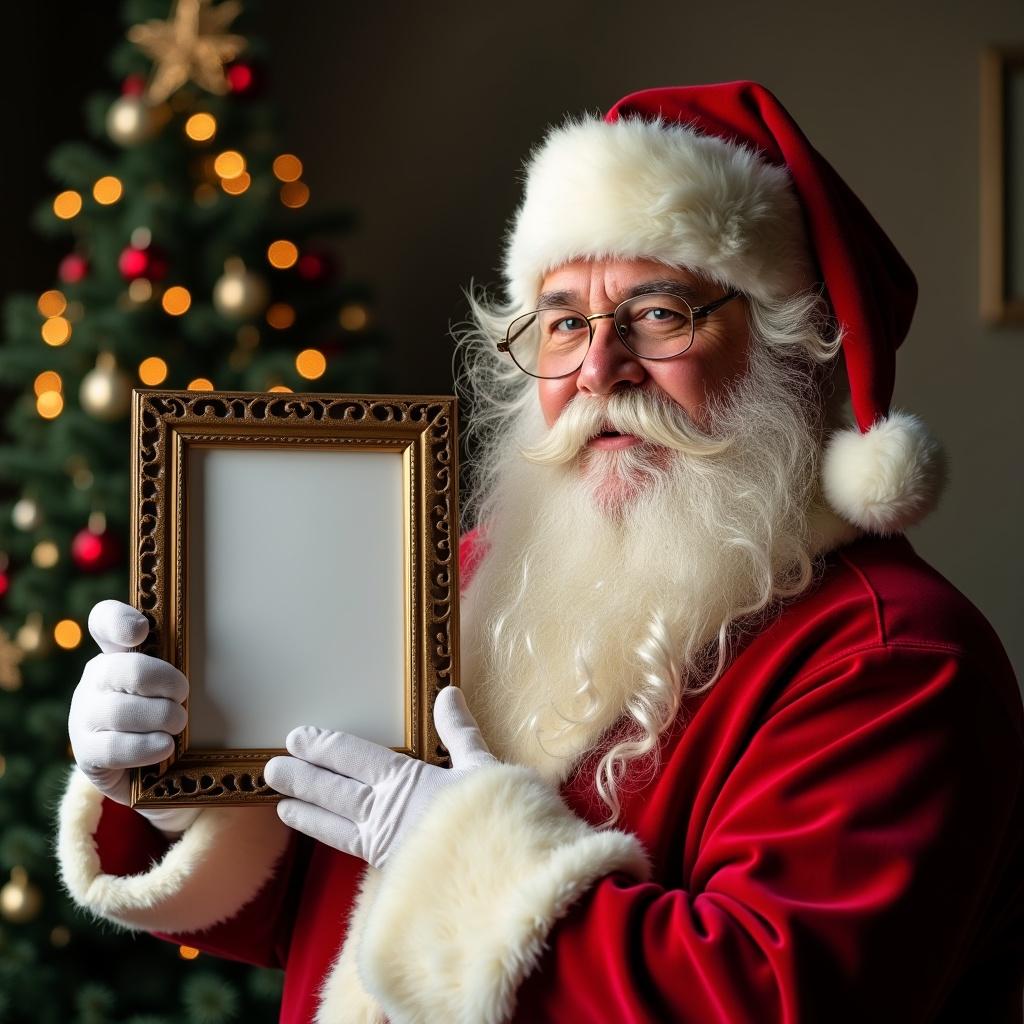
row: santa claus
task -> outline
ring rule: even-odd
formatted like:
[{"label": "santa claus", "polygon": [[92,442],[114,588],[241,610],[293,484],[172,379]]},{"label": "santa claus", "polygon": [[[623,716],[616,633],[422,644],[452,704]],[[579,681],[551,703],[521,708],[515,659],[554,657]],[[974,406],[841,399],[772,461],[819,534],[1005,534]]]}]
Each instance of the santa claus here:
[{"label": "santa claus", "polygon": [[70,730],[77,762],[61,810],[59,849],[64,882],[78,903],[106,919],[204,950],[286,969],[282,1022],[521,1022],[1020,1021],[1024,955],[1021,814],[1024,710],[1002,646],[976,608],[915,554],[902,531],[930,511],[942,482],[943,458],[917,418],[890,410],[896,350],[908,330],[917,293],[913,275],[868,212],[765,88],[742,82],[634,93],[601,117],[574,118],[552,130],[528,160],[525,193],[506,246],[504,296],[476,293],[461,341],[475,442],[472,531],[463,538],[464,688],[441,691],[434,715],[453,767],[443,770],[315,723],[292,732],[265,777],[285,798],[274,809],[135,812],[127,806],[126,768],[165,758],[183,724],[187,681],[173,666],[128,649],[145,638],[146,619],[118,601],[96,605],[89,626],[103,652],[89,663],[72,703]]}]

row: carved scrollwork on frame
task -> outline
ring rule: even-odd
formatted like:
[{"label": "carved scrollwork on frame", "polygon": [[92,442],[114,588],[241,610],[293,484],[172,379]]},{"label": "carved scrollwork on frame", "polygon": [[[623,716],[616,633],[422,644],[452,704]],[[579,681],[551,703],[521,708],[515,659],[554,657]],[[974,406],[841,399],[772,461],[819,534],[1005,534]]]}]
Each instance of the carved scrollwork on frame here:
[{"label": "carved scrollwork on frame", "polygon": [[[132,394],[132,517],[131,600],[149,621],[149,634],[138,650],[171,662],[184,671],[188,660],[186,558],[181,554],[188,527],[188,460],[191,446],[207,448],[246,446],[392,453],[401,460],[404,500],[402,537],[405,595],[406,741],[399,749],[439,764],[445,761],[432,720],[433,701],[442,686],[458,683],[458,449],[456,404],[454,397],[240,392],[196,392],[137,389]],[[137,806],[240,805],[265,803],[278,799],[262,777],[266,761],[283,749],[194,749],[189,742],[191,723],[168,761],[132,771],[132,800]]]}]

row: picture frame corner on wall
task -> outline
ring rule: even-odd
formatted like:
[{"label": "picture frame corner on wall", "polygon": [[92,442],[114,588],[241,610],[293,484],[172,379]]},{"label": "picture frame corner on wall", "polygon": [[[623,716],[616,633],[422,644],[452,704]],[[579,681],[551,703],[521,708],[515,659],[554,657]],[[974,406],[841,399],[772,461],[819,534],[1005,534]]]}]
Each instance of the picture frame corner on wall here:
[{"label": "picture frame corner on wall", "polygon": [[150,630],[141,650],[170,662],[189,678],[188,725],[167,762],[132,770],[132,803],[141,807],[261,805],[278,799],[261,774],[268,758],[283,751],[288,729],[301,724],[343,730],[437,764],[446,762],[432,720],[433,699],[443,686],[458,683],[458,418],[454,396],[347,395],[314,393],[179,391],[148,388],[132,392],[131,588],[133,604],[149,618]]},{"label": "picture frame corner on wall", "polygon": [[991,326],[1024,324],[1024,42],[1014,45],[990,45],[983,48],[980,57],[980,89],[979,134],[980,138],[979,283],[980,314],[983,322]]}]

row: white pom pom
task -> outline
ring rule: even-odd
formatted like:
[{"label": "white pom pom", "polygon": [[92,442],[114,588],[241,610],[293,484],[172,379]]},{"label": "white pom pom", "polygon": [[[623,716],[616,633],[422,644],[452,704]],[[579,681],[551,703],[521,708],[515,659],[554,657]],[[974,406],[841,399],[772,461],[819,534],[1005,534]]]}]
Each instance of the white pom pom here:
[{"label": "white pom pom", "polygon": [[922,519],[935,507],[946,478],[946,462],[943,450],[918,417],[908,413],[894,412],[862,434],[854,428],[836,432],[829,441],[823,456],[822,479],[824,495],[833,509],[846,520],[869,532],[884,535],[898,533]]}]

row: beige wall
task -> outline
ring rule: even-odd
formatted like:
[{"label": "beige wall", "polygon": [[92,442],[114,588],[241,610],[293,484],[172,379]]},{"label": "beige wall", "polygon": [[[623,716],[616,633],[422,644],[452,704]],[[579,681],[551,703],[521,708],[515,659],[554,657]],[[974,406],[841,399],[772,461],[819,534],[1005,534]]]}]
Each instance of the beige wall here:
[{"label": "beige wall", "polygon": [[396,389],[450,390],[449,319],[461,316],[460,285],[497,279],[501,231],[516,202],[518,163],[546,125],[566,112],[605,108],[626,92],[652,86],[753,78],[770,87],[883,225],[918,275],[921,293],[915,324],[899,358],[895,404],[921,414],[947,445],[952,479],[940,509],[910,536],[918,550],[979,605],[996,627],[1020,672],[1024,666],[1019,525],[1023,517],[1020,383],[1024,374],[1024,328],[985,329],[977,315],[978,57],[984,45],[1024,43],[1024,4],[1019,2],[927,0],[852,3],[758,2],[596,4],[525,1],[514,5],[381,3],[374,11],[353,5],[296,0],[268,5],[264,18],[273,35],[275,87],[285,100],[286,135],[306,160],[315,199],[352,205],[361,216],[360,234],[345,246],[347,266],[376,289],[381,319],[396,340]]}]

